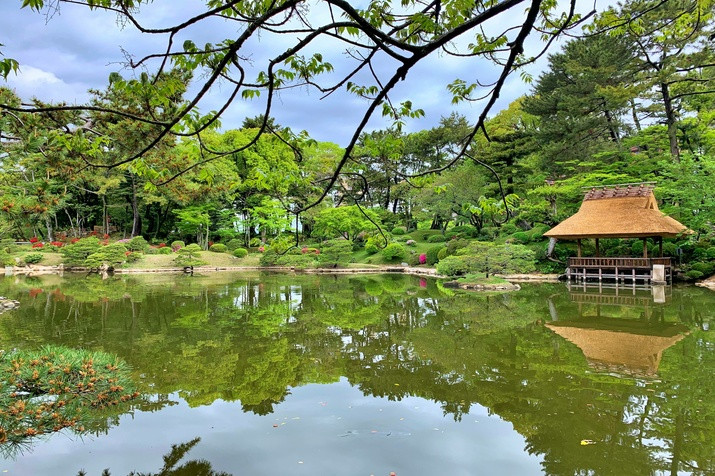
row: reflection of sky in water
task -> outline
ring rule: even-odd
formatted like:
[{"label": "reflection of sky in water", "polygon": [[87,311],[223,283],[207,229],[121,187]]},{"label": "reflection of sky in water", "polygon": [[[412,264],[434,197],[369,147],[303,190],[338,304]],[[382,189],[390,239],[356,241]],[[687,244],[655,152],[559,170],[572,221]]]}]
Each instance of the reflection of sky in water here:
[{"label": "reflection of sky in water", "polygon": [[489,416],[487,408],[477,405],[458,423],[435,403],[414,396],[390,402],[384,398],[367,398],[343,378],[338,384],[310,385],[291,389],[290,394],[274,413],[264,416],[243,412],[239,403],[217,401],[210,405],[191,408],[175,394],[170,397],[180,403],[153,413],[142,412],[123,416],[120,425],[112,428],[108,435],[78,440],[57,434],[14,462],[5,462],[1,468],[9,470],[8,474],[74,474],[82,468],[90,475],[100,474],[104,468],[110,468],[112,474],[123,475],[131,471],[157,471],[163,464],[162,455],[168,452],[172,444],[186,442],[198,436],[202,439],[188,454],[187,459],[205,459],[211,462],[214,470],[239,474],[386,475],[392,470],[407,475],[541,474],[540,458],[524,453],[524,438],[512,430],[512,425],[496,416]]}]

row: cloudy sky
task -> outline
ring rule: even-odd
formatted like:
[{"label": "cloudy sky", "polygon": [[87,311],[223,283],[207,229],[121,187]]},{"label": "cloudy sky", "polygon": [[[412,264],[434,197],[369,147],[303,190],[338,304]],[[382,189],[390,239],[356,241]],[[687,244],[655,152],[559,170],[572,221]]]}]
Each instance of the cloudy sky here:
[{"label": "cloudy sky", "polygon": [[[11,76],[8,83],[24,99],[36,97],[45,101],[60,101],[81,104],[89,98],[87,89],[103,89],[111,72],[119,72],[126,77],[137,74],[124,66],[126,53],[138,59],[147,54],[161,52],[165,47],[166,36],[142,35],[132,25],[119,25],[116,15],[69,4],[50,15],[20,8],[21,0],[1,0],[0,5],[0,41],[3,55],[17,59],[20,63],[21,73],[17,76]],[[470,83],[476,79],[488,83],[496,78],[499,70],[486,61],[433,55],[414,68],[394,92],[393,101],[412,100],[415,106],[425,110],[427,117],[407,123],[407,131],[433,127],[443,117],[456,110],[475,122],[481,110],[481,104],[452,106],[446,85],[459,77]],[[279,124],[291,127],[294,131],[305,130],[315,139],[346,145],[368,103],[342,91],[322,100],[319,92],[302,88],[281,92],[272,113]],[[142,9],[139,18],[146,27],[163,27],[174,25],[199,10],[202,4],[200,0],[156,0]],[[263,34],[247,45],[242,54],[250,59],[254,69],[247,75],[252,79],[258,70],[265,68],[265,59],[274,57],[294,42],[296,36]],[[185,38],[191,38],[198,45],[237,37],[236,25],[216,19],[193,27],[174,43],[180,46]],[[222,129],[238,128],[245,117],[252,117],[262,112],[263,104],[260,99],[251,101],[237,100],[222,117]],[[317,43],[312,51],[320,51],[335,67],[334,78],[349,70],[352,61],[345,53],[345,47],[333,41],[326,40]],[[508,81],[493,110],[492,115],[529,90],[530,86],[522,82],[518,75],[513,75]],[[218,109],[232,88],[225,84],[213,89],[200,105],[203,112]],[[524,8],[519,7],[486,27],[497,31],[510,23],[519,26]],[[386,58],[377,64],[378,74],[387,75],[396,65]],[[533,33],[528,40],[527,54],[537,52],[543,45]],[[535,78],[546,63],[545,58],[528,68]],[[594,3],[579,0],[579,7],[585,12],[594,8]],[[370,122],[368,129],[386,127],[379,117]],[[321,21],[321,11],[317,8],[312,20]],[[603,2],[595,5],[600,11]]]}]

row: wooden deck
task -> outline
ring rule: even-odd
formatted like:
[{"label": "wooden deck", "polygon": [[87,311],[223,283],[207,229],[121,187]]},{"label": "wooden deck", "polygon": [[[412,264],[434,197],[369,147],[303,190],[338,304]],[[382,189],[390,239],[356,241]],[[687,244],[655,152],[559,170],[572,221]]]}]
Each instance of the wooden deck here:
[{"label": "wooden deck", "polygon": [[653,278],[653,265],[664,265],[666,281],[672,281],[672,265],[670,257],[650,258],[616,257],[573,257],[569,259],[566,274],[569,280],[585,281],[590,280],[625,282],[629,281],[634,283],[640,281],[644,283],[650,283]]}]

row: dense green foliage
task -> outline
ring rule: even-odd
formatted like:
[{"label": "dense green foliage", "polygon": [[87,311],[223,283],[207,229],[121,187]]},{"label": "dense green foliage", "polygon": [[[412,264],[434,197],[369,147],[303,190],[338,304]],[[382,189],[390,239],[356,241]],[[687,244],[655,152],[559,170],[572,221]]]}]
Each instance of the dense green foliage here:
[{"label": "dense green foliage", "polygon": [[[4,156],[0,180],[0,234],[22,241],[38,240],[42,251],[60,251],[69,266],[78,266],[101,245],[71,240],[92,233],[103,243],[126,237],[128,251],[153,254],[149,244],[170,243],[173,251],[195,242],[202,250],[247,247],[273,250],[263,262],[273,262],[291,246],[320,248],[338,237],[347,240],[364,261],[381,262],[403,259],[383,249],[389,241],[404,243],[433,264],[440,258],[423,244],[446,242],[446,257],[467,246],[459,240],[521,244],[533,250],[539,271],[560,271],[572,247],[561,243],[549,258],[543,232],[577,211],[584,187],[655,180],[659,207],[696,233],[665,242],[665,253],[678,256],[683,270],[710,274],[706,253],[715,243],[715,114],[712,0],[640,1],[628,0],[596,13],[584,26],[589,34],[568,41],[548,56],[548,66],[532,83],[532,90],[489,119],[473,123],[454,112],[430,129],[405,133],[404,119],[422,115],[409,101],[396,105],[380,96],[384,84],[371,87],[348,83],[349,92],[376,102],[394,122],[383,130],[361,130],[347,147],[312,140],[276,123],[270,115],[247,118],[241,126],[219,131],[213,114],[187,113],[185,96],[198,71],[221,60],[191,44],[159,73],[128,79],[114,73],[104,89],[91,91],[92,108],[28,112],[12,90],[0,87],[0,155]],[[448,34],[466,21],[457,5],[435,13],[434,23],[424,12],[408,14],[414,2],[403,3],[405,26],[419,24],[419,35],[394,32],[396,45],[447,41]],[[254,89],[243,91],[245,99],[256,98],[271,81],[306,80],[331,70],[327,63],[315,56],[312,61],[292,55],[276,77],[262,73]],[[395,2],[374,2],[363,12],[370,20],[354,27],[359,31],[387,25]],[[505,36],[487,39],[477,32],[476,56],[518,47]],[[454,102],[475,99],[481,84],[456,79],[448,88]],[[602,245],[605,256],[633,254],[639,245],[627,240],[610,240]],[[550,23],[545,21],[555,4],[542,2],[537,14],[544,22],[539,28],[560,30],[561,21],[578,21],[576,16]],[[14,68],[5,59],[0,74],[7,75]],[[481,4],[465,9],[473,14],[488,7]],[[350,28],[338,30],[337,36],[358,34]],[[168,134],[160,134],[170,122]]]},{"label": "dense green foliage", "polygon": [[49,346],[37,351],[13,351],[0,353],[0,445],[18,445],[31,438],[70,428],[79,434],[90,433],[95,425],[93,420],[106,418],[100,411],[108,407],[118,406],[139,396],[130,378],[126,363],[114,356],[101,352],[91,352],[55,346]]}]

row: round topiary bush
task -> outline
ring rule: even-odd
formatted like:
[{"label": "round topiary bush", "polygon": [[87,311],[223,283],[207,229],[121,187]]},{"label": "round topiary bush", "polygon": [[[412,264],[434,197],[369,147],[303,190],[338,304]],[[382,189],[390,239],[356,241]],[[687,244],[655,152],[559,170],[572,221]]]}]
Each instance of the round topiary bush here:
[{"label": "round topiary bush", "polygon": [[146,252],[150,248],[150,244],[147,241],[143,236],[136,236],[129,241],[126,245],[126,247],[129,251],[140,252]]},{"label": "round topiary bush", "polygon": [[524,232],[522,231],[520,232],[516,232],[511,235],[518,243],[525,244],[531,242],[531,236],[528,232]]},{"label": "round topiary bush", "polygon": [[248,251],[244,248],[237,248],[233,250],[233,256],[234,256],[238,258],[244,258],[246,255],[247,257]]},{"label": "round topiary bush", "polygon": [[220,253],[224,253],[228,251],[228,249],[226,245],[220,243],[216,243],[210,246],[209,250],[212,252]]},{"label": "round topiary bush", "polygon": [[389,243],[382,251],[382,255],[385,260],[389,261],[393,261],[400,260],[404,259],[406,255],[406,251],[402,245],[398,243]]},{"label": "round topiary bush", "polygon": [[426,264],[431,266],[436,264],[439,260],[438,254],[439,252],[443,247],[439,246],[434,246],[427,250],[426,254],[425,252],[426,258]]},{"label": "round topiary bush", "polygon": [[162,255],[168,255],[172,254],[172,249],[168,247],[164,247],[160,248],[157,248],[157,254]]},{"label": "round topiary bush", "polygon": [[439,249],[437,255],[438,261],[440,261],[447,257],[449,252],[447,248],[445,247],[443,247]]},{"label": "round topiary bush", "polygon": [[406,227],[400,226],[395,226],[391,231],[392,234],[395,235],[403,235],[407,233]]},{"label": "round topiary bush", "polygon": [[430,243],[436,243],[445,242],[447,239],[444,235],[440,234],[436,234],[428,237],[427,241]]},{"label": "round topiary bush", "polygon": [[233,238],[226,244],[227,248],[229,251],[233,251],[243,246],[243,240],[238,240],[240,239]]},{"label": "round topiary bush", "polygon": [[24,256],[23,259],[26,264],[35,264],[40,262],[43,258],[44,257],[42,253],[38,252],[33,252],[35,253],[29,253]]},{"label": "round topiary bush", "polygon": [[184,242],[180,240],[176,240],[171,243],[171,249],[175,251],[182,248],[185,248],[186,246]]},{"label": "round topiary bush", "polygon": [[439,261],[436,267],[438,273],[448,276],[456,276],[466,274],[469,270],[469,266],[464,257],[460,256],[449,256]]}]

